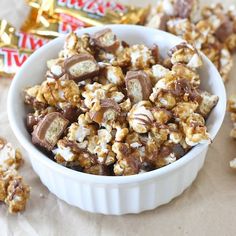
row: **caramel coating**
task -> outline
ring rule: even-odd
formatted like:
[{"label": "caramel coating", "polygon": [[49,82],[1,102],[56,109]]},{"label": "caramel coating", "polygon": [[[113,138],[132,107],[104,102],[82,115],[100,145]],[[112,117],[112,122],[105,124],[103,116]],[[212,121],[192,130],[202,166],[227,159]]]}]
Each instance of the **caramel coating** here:
[{"label": "caramel coating", "polygon": [[[65,167],[91,174],[100,175],[133,175],[156,169],[172,163],[180,158],[194,146],[200,143],[208,142],[210,138],[205,124],[205,120],[218,101],[218,97],[200,89],[201,78],[198,70],[202,65],[202,59],[197,48],[190,43],[182,43],[170,49],[167,58],[161,58],[158,45],[154,45],[150,48],[143,44],[129,45],[119,40],[110,29],[106,29],[92,35],[84,35],[79,37],[73,33],[67,37],[63,50],[59,54],[59,58],[49,61],[46,81],[27,89],[25,99],[26,103],[33,111],[27,116],[32,118],[33,137],[48,116],[56,115],[50,124],[57,118],[65,121],[51,130],[50,136],[54,137],[53,142],[48,144],[38,136],[37,143],[47,148],[53,155],[55,161]],[[189,9],[182,13],[189,19],[179,19],[175,28],[175,15],[164,7],[157,9],[162,16],[158,24],[162,26],[166,24],[166,28],[180,34],[187,34],[192,26],[190,21],[193,17]],[[68,109],[72,111],[73,119],[68,119],[64,113]],[[89,67],[80,65],[86,62],[92,63]],[[203,22],[198,28],[207,28]],[[227,52],[222,49],[222,53],[227,57]],[[224,64],[226,62],[218,61],[218,63]]]},{"label": "caramel coating", "polygon": [[29,198],[30,188],[24,181],[17,171],[19,167],[23,164],[22,156],[19,150],[14,148],[11,143],[7,142],[4,138],[0,138],[0,202],[4,202],[8,207],[9,213],[17,213],[25,210],[26,204]]},{"label": "caramel coating", "polygon": [[[220,3],[204,6],[200,11],[198,0],[162,0],[157,3],[157,7],[152,10],[147,20],[146,25],[154,28],[163,29],[182,38],[202,52],[214,63],[221,75],[224,82],[228,80],[230,72],[233,66],[233,62],[232,55],[235,51],[236,47],[236,25],[235,10],[234,6],[227,8]],[[185,58],[181,55],[181,51],[175,53],[171,59],[172,64],[182,60],[186,63],[187,59],[185,54]],[[190,68],[196,68],[200,62],[195,55],[192,61],[196,63],[190,63]],[[163,15],[167,16],[167,20],[161,21]],[[191,53],[189,50],[189,57]]]}]

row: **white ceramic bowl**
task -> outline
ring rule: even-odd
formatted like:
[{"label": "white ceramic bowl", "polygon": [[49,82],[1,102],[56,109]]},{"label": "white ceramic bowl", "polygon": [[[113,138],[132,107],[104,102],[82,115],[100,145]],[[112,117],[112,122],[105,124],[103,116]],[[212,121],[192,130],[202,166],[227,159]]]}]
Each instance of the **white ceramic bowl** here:
[{"label": "white ceramic bowl", "polygon": [[[193,181],[196,177],[204,162],[208,148],[207,144],[200,144],[195,147],[183,157],[179,160],[171,164],[160,169],[142,174],[131,176],[112,177],[106,176],[97,176],[79,172],[66,168],[52,161],[39,150],[31,143],[31,138],[26,129],[25,124],[26,109],[23,100],[22,92],[25,88],[42,82],[46,69],[46,61],[56,57],[58,53],[63,47],[65,37],[61,37],[52,41],[35,52],[25,63],[17,74],[12,82],[8,99],[8,113],[10,124],[16,136],[21,144],[29,153],[29,157],[34,170],[39,176],[43,184],[47,186],[49,190],[59,198],[70,204],[90,212],[117,215],[132,213],[137,213],[155,208],[163,204],[167,203],[175,197],[181,194]],[[203,55],[204,65],[200,71],[202,87],[208,91],[219,96],[219,101],[207,121],[208,130],[212,139],[215,137],[223,121],[226,105],[226,100],[225,89],[219,74],[211,62]],[[155,43],[159,46],[161,54],[165,56],[168,49],[183,41],[178,38],[168,33],[149,28],[139,26],[121,25],[110,25],[109,27],[117,34],[119,38],[124,40],[131,44],[139,43],[143,43],[149,46]],[[94,27],[80,30],[78,34],[97,32],[102,27]]]}]

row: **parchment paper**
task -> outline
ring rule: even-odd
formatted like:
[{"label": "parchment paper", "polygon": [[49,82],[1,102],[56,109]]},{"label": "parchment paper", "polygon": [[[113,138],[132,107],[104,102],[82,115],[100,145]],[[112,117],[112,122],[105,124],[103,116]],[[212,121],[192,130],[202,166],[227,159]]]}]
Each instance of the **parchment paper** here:
[{"label": "parchment paper", "polygon": [[[121,217],[97,215],[84,212],[77,208],[71,206],[58,199],[43,186],[31,167],[28,160],[26,152],[22,149],[26,162],[20,172],[24,176],[26,181],[32,186],[31,198],[25,212],[18,215],[8,215],[4,205],[0,205],[0,236],[16,235],[31,236],[38,235],[49,236],[88,235],[146,235],[175,235],[173,236],[184,235],[198,236],[205,235],[217,235],[230,236],[236,235],[236,173],[229,168],[229,161],[236,156],[236,149],[235,142],[228,135],[231,128],[231,124],[227,115],[220,132],[209,150],[206,162],[203,168],[200,172],[195,182],[180,196],[168,204],[160,207],[154,210],[137,215],[119,216]],[[0,18],[5,18],[18,28],[26,16],[28,9],[22,0],[0,0]],[[20,145],[15,138],[8,123],[6,111],[6,99],[10,81],[5,79],[0,79],[0,134],[20,148]],[[226,86],[229,94],[236,92],[236,78],[234,78],[236,73],[236,65],[229,82]],[[127,1],[123,0],[124,3],[132,3],[140,5],[149,3],[155,3],[155,1],[147,1],[137,0]],[[226,0],[221,2],[226,5],[232,4],[236,4],[236,0]],[[218,2],[221,0],[212,0],[204,2]]]}]

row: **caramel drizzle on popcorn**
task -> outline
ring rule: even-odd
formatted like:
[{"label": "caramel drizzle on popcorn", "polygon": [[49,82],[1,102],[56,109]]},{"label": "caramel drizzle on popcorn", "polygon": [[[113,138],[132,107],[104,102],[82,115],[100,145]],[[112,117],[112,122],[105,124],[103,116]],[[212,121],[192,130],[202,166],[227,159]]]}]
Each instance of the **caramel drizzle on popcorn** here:
[{"label": "caramel drizzle on popcorn", "polygon": [[7,206],[10,213],[17,213],[23,211],[29,198],[30,191],[30,187],[26,184],[25,184],[23,179],[17,171],[23,163],[22,155],[18,149],[14,149],[11,143],[9,143],[4,139],[0,137],[0,201],[4,202]]},{"label": "caramel drizzle on popcorn", "polygon": [[[201,56],[193,46],[185,43],[170,49],[168,57],[163,59],[159,56],[158,45],[155,45],[155,50],[144,45],[124,45],[109,28],[93,35],[79,37],[74,34],[68,36],[63,49],[59,54],[59,58],[50,62],[49,75],[51,67],[66,60],[70,62],[73,58],[73,63],[64,63],[62,69],[65,73],[57,78],[52,86],[47,82],[35,87],[35,93],[33,88],[26,89],[26,102],[34,112],[29,114],[35,118],[39,117],[39,123],[33,124],[33,131],[32,135],[37,144],[48,151],[53,153],[55,161],[67,167],[88,173],[101,175],[130,175],[159,168],[171,163],[179,158],[194,146],[210,139],[205,126],[205,119],[216,104],[218,100],[217,96],[204,91],[199,90],[200,80],[197,70],[202,64]],[[85,77],[72,77],[67,74],[80,75],[81,66],[77,64],[85,60],[94,64],[99,63],[99,73],[96,66],[88,72]],[[75,120],[71,121],[67,119],[65,111],[66,107],[80,109]],[[42,134],[41,126],[46,127],[45,134],[49,132],[52,144],[48,145],[45,141],[47,136],[43,137],[41,141],[37,139],[36,134]],[[52,112],[55,119],[51,120],[53,127],[60,136],[50,131],[43,122],[49,122],[48,118]],[[48,110],[40,110],[36,105],[40,98],[44,98]],[[56,118],[60,118],[63,124],[63,128],[57,124]],[[65,101],[61,102],[60,96],[62,92]],[[110,45],[116,45],[111,50]],[[182,73],[178,71],[183,68]]]}]

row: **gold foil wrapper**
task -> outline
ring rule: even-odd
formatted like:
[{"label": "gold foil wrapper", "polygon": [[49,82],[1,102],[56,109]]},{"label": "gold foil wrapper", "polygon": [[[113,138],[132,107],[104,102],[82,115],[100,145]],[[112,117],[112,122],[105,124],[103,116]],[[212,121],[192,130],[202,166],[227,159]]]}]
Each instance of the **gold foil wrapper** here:
[{"label": "gold foil wrapper", "polygon": [[32,7],[28,18],[22,26],[22,31],[28,32],[49,37],[56,37],[62,34],[68,33],[72,31],[75,31],[80,28],[92,26],[111,24],[143,24],[143,23],[151,7],[141,8],[123,5],[114,1],[96,0],[28,0],[28,4]]},{"label": "gold foil wrapper", "polygon": [[14,27],[5,20],[0,20],[0,76],[8,77],[12,77],[17,72],[20,67],[27,59],[31,55],[33,51],[39,48],[48,42],[50,40],[22,32],[17,31]]},{"label": "gold foil wrapper", "polygon": [[49,38],[54,38],[59,36],[63,34],[67,34],[73,31],[75,31],[81,28],[88,27],[91,25],[86,24],[82,21],[72,16],[63,13],[54,15],[54,19],[45,13],[44,13],[39,14],[39,12],[37,8],[32,8],[29,13],[28,17],[20,29],[24,32],[30,33]]}]

